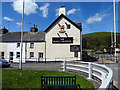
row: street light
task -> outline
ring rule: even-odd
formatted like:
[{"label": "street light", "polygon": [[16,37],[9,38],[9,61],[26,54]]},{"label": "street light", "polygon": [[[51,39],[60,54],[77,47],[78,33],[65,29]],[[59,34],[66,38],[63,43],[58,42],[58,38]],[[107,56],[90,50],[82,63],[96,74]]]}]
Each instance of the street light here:
[{"label": "street light", "polygon": [[20,60],[19,69],[22,70],[22,57],[23,45],[23,33],[24,21],[24,0],[23,1],[23,7],[22,20],[22,24],[21,37],[21,49]]}]

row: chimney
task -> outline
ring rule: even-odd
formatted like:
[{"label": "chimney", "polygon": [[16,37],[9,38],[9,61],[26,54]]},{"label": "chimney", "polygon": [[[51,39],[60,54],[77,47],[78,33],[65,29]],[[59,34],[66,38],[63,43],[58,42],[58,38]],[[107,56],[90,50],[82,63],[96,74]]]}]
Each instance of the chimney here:
[{"label": "chimney", "polygon": [[78,23],[74,23],[77,24],[80,28],[82,26],[82,22],[76,22]]},{"label": "chimney", "polygon": [[4,27],[1,29],[0,30],[0,34],[5,34],[9,31]]},{"label": "chimney", "polygon": [[62,13],[63,14],[66,16],[66,10],[65,6],[61,6],[61,8],[59,8],[59,17]]},{"label": "chimney", "polygon": [[38,31],[37,26],[38,25],[33,24],[33,28],[32,26],[30,30],[32,32],[37,32]]}]

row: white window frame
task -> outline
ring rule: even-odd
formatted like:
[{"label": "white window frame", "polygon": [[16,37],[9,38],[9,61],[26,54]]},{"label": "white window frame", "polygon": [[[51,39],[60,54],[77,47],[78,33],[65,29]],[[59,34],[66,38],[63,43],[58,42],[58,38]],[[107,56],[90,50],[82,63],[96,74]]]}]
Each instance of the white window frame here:
[{"label": "white window frame", "polygon": [[17,48],[20,47],[20,43],[17,43]]},{"label": "white window frame", "polygon": [[[30,52],[30,58],[34,58],[34,52]],[[32,54],[33,54],[33,55],[32,56]]]},{"label": "white window frame", "polygon": [[34,48],[34,43],[32,41],[30,44],[30,48]]},{"label": "white window frame", "polygon": [[20,58],[20,52],[16,52],[16,58]]},{"label": "white window frame", "polygon": [[4,59],[4,55],[5,53],[4,52],[0,52],[0,58],[3,59]]}]

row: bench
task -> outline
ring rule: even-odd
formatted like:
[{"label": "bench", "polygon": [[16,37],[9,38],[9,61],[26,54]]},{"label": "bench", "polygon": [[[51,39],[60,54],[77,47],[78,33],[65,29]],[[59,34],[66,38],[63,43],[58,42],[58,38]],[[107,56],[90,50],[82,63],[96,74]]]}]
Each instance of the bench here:
[{"label": "bench", "polygon": [[76,76],[41,76],[41,88],[54,87],[65,87],[69,88],[70,87],[75,88],[76,86]]}]

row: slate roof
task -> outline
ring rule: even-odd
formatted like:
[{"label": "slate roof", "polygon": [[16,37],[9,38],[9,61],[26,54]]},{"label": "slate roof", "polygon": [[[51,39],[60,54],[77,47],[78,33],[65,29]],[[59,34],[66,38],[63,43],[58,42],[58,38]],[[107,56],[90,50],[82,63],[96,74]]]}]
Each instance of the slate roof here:
[{"label": "slate roof", "polygon": [[[45,32],[43,31],[39,31],[37,32],[23,32],[23,42],[44,42],[45,40]],[[5,34],[3,34],[0,38],[1,41],[2,39],[2,42],[20,42],[21,40],[21,32],[9,32]]]},{"label": "slate roof", "polygon": [[[63,17],[64,18],[67,20],[77,28],[80,30],[82,30],[82,28],[76,24],[64,15],[62,14],[48,27],[45,31],[31,32],[23,32],[23,42],[45,42],[45,33],[49,31],[52,26],[61,18]],[[0,34],[0,43],[1,41],[2,39],[2,42],[20,42],[21,40],[21,32],[8,32],[5,34]]]}]

